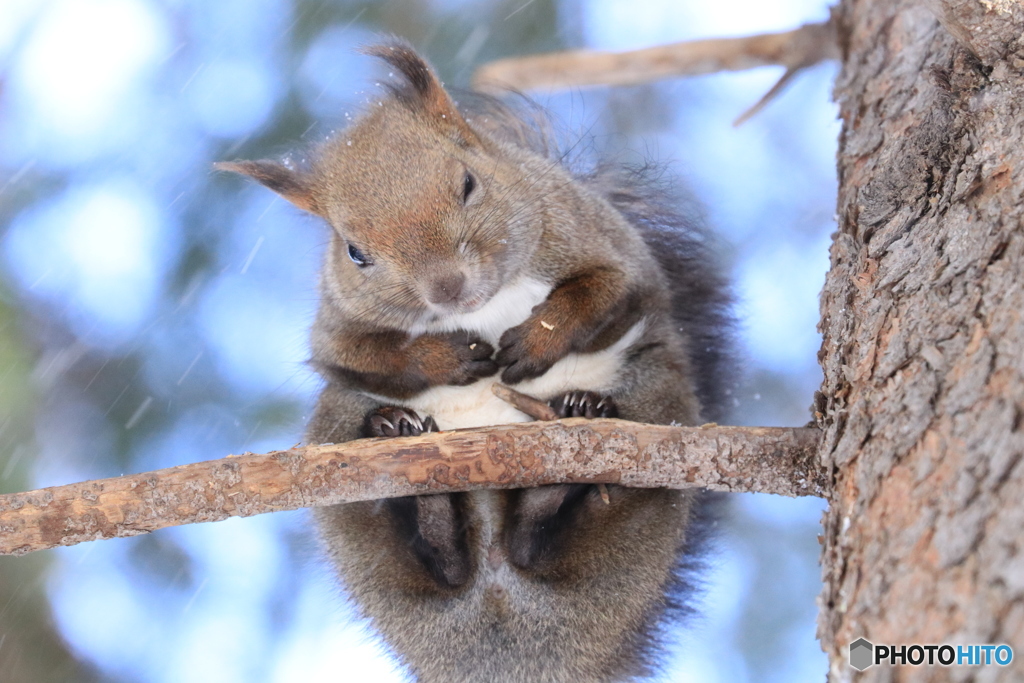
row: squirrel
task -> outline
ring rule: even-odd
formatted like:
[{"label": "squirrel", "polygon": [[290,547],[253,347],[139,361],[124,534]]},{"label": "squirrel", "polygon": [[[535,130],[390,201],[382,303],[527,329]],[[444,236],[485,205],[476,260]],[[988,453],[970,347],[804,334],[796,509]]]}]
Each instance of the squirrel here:
[{"label": "squirrel", "polygon": [[[460,94],[458,105],[425,61],[407,43],[395,40],[365,49],[397,71],[401,80],[345,129],[311,150],[306,167],[270,160],[222,162],[215,167],[249,176],[332,227],[320,283],[322,302],[311,333],[312,363],[325,382],[305,435],[308,443],[338,443],[369,436],[397,436],[530,420],[489,390],[498,381],[544,399],[563,417],[615,417],[652,423],[694,425],[721,415],[730,380],[728,287],[710,255],[706,235],[686,217],[648,169],[601,168],[575,174],[553,153],[545,132],[514,106],[476,92]],[[323,541],[348,593],[417,681],[617,681],[654,672],[664,623],[688,591],[679,569],[697,550],[703,505],[697,492],[608,486],[606,500],[596,486],[573,484],[509,491],[476,491],[343,504],[315,511]]]}]

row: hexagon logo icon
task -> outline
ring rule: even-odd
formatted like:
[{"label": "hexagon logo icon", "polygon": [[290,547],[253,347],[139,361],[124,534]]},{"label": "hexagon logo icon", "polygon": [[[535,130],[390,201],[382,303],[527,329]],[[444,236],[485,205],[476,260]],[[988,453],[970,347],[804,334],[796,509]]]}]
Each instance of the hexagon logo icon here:
[{"label": "hexagon logo icon", "polygon": [[863,671],[873,665],[873,644],[864,638],[860,638],[849,644],[849,656],[851,666],[859,671]]}]

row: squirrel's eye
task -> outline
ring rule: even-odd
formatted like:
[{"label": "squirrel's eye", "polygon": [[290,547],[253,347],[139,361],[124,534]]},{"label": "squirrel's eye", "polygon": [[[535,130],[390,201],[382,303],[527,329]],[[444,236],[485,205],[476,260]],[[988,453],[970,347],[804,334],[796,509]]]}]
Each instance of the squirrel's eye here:
[{"label": "squirrel's eye", "polygon": [[462,201],[465,205],[469,197],[476,187],[476,181],[473,175],[468,171],[465,173],[462,192]]},{"label": "squirrel's eye", "polygon": [[348,249],[348,253],[352,261],[359,267],[365,267],[373,264],[366,255],[353,245],[349,243]]}]

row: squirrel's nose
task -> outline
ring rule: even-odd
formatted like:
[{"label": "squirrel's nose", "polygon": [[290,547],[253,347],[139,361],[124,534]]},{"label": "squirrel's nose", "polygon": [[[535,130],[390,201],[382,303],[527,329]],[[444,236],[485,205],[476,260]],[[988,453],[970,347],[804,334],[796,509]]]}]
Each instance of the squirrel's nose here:
[{"label": "squirrel's nose", "polygon": [[463,273],[459,272],[438,277],[431,282],[427,296],[429,302],[435,304],[449,304],[457,301],[461,296],[465,287],[466,278]]}]

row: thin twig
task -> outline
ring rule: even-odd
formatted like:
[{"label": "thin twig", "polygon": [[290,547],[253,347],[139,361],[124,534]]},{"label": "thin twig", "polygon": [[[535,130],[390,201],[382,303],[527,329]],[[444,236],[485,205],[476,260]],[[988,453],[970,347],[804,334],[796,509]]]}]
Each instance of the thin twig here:
[{"label": "thin twig", "polygon": [[545,421],[551,421],[559,418],[558,414],[546,403],[536,398],[520,392],[504,385],[495,383],[492,387],[492,392],[499,398],[507,402],[520,411],[536,420]]},{"label": "thin twig", "polygon": [[740,126],[758,113],[786,87],[797,73],[801,71],[803,67],[789,68],[785,72],[773,86],[755,104],[750,107],[734,120],[732,125],[736,127]]},{"label": "thin twig", "polygon": [[481,66],[474,75],[473,86],[481,90],[511,89],[515,90],[556,89],[600,85],[636,85],[666,78],[699,75],[723,71],[743,70],[765,65],[781,65],[790,70],[798,70],[825,60],[838,58],[839,54],[835,32],[831,22],[806,24],[792,31],[743,37],[689,41],[620,53],[579,50],[498,60]]}]

